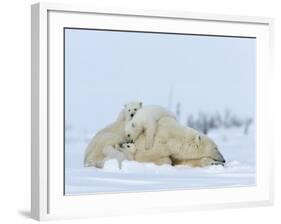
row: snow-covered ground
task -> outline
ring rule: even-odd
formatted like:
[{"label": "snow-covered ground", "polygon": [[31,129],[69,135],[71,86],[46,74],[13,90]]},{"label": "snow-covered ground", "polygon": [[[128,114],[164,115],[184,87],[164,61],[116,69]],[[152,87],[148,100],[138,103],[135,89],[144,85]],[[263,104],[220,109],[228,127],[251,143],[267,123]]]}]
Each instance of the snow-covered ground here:
[{"label": "snow-covered ground", "polygon": [[242,128],[222,129],[212,131],[208,134],[217,144],[221,152],[227,161],[225,166],[214,166],[202,168],[193,168],[181,166],[174,167],[167,165],[158,166],[150,163],[140,163],[133,161],[124,161],[122,169],[120,170],[116,161],[112,160],[108,161],[103,169],[92,168],[87,168],[83,167],[84,152],[89,141],[89,135],[86,139],[87,134],[80,131],[75,131],[72,129],[66,131],[65,164],[65,191],[66,195],[92,194],[106,192],[126,192],[149,191],[199,188],[209,188],[243,186],[255,185],[256,178],[255,155],[255,135],[254,126],[251,126],[250,132],[245,136]]}]

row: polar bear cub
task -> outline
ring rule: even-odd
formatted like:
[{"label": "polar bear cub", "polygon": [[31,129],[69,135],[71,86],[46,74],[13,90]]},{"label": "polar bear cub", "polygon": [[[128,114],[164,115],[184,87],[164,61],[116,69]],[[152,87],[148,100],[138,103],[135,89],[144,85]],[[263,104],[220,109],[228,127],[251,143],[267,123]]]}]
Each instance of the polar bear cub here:
[{"label": "polar bear cub", "polygon": [[103,168],[103,161],[107,154],[102,153],[106,147],[107,152],[111,150],[114,152],[116,145],[126,142],[125,135],[125,126],[132,118],[138,110],[142,107],[142,103],[134,101],[126,104],[119,114],[117,119],[114,122],[97,132],[88,145],[85,152],[84,161],[84,166],[94,166],[99,168]]},{"label": "polar bear cub", "polygon": [[131,142],[129,141],[135,142],[139,135],[144,132],[145,138],[145,148],[148,149],[152,148],[154,140],[154,136],[156,131],[157,125],[158,120],[162,118],[163,117],[171,117],[175,119],[175,116],[169,111],[161,106],[151,105],[152,106],[148,106],[142,107],[126,125],[125,128],[125,135],[128,141]]},{"label": "polar bear cub", "polygon": [[106,155],[102,162],[103,163],[102,166],[103,168],[104,163],[108,160],[112,159],[116,159],[118,163],[119,168],[121,169],[122,167],[122,162],[125,160],[130,160],[128,161],[134,160],[136,152],[136,148],[134,144],[132,143],[124,143],[120,145],[118,145],[118,144],[113,147],[111,146],[106,146],[103,150],[104,155]]},{"label": "polar bear cub", "polygon": [[141,103],[143,102],[133,101],[131,102],[130,102],[124,105],[125,116],[126,120],[127,121],[131,120],[139,109],[141,109],[143,104]]}]

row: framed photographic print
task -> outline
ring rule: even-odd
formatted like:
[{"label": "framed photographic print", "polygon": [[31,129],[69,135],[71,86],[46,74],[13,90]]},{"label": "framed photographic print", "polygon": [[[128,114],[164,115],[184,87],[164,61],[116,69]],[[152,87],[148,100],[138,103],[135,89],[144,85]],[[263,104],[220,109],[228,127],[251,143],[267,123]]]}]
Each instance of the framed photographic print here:
[{"label": "framed photographic print", "polygon": [[69,5],[39,3],[32,6],[32,190],[31,209],[32,217],[39,220],[63,218],[90,217],[213,208],[270,205],[273,201],[273,155],[272,136],[267,130],[272,129],[269,100],[272,74],[271,63],[273,19],[267,18],[176,12],[136,10],[115,10]]}]

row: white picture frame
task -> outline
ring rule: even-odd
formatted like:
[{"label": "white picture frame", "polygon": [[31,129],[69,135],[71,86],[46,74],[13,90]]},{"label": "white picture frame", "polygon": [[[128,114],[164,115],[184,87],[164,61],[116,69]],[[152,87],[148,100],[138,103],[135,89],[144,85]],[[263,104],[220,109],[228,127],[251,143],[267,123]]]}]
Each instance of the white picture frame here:
[{"label": "white picture frame", "polygon": [[[273,18],[221,15],[183,12],[174,12],[141,10],[99,9],[89,6],[81,6],[60,4],[38,3],[31,6],[32,48],[32,146],[31,153],[32,157],[31,178],[31,214],[34,219],[41,220],[122,215],[174,211],[184,211],[192,209],[224,208],[272,205],[273,201],[273,153],[272,136],[267,130],[272,130],[273,124],[270,115],[271,109],[268,100],[270,96],[271,80],[273,76],[272,72]],[[83,196],[64,196],[63,187],[63,140],[62,136],[63,114],[63,50],[63,27],[77,27],[106,29],[151,31],[213,35],[238,36],[249,36],[257,38],[257,114],[256,118],[257,122],[256,144],[257,154],[257,183],[255,187],[184,190],[149,192],[114,193]],[[118,207],[114,202],[118,201]]]}]

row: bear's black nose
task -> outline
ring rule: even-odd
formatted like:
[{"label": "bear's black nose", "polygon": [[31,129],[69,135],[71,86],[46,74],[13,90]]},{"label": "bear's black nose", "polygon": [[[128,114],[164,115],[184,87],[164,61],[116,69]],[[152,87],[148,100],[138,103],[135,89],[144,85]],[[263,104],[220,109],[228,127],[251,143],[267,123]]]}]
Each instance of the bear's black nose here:
[{"label": "bear's black nose", "polygon": [[131,117],[135,116],[133,115],[135,114],[131,114]]}]

